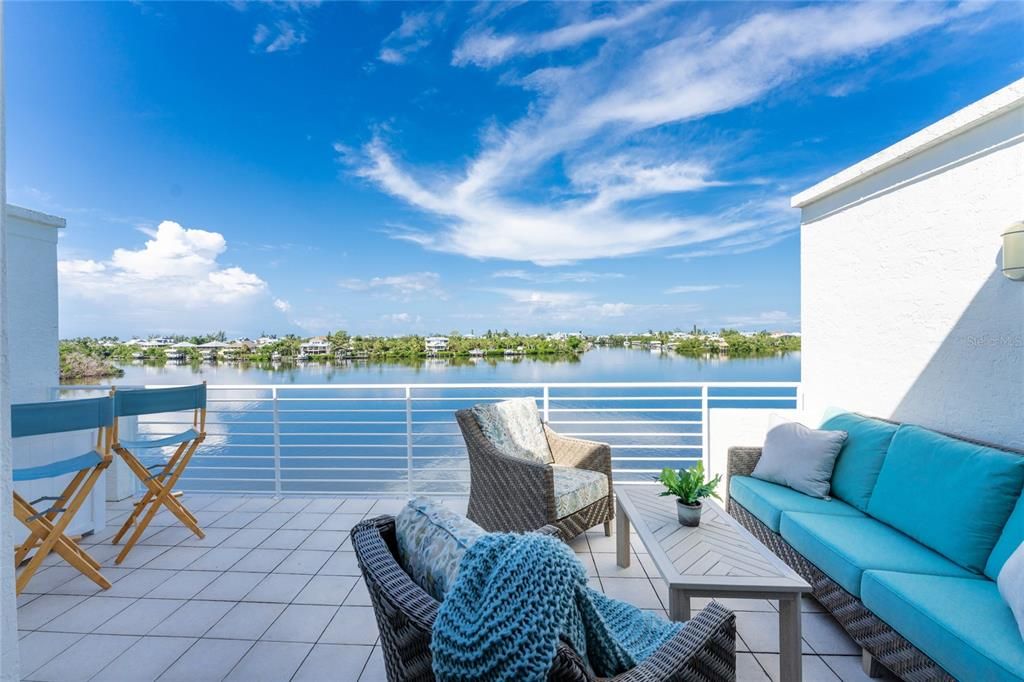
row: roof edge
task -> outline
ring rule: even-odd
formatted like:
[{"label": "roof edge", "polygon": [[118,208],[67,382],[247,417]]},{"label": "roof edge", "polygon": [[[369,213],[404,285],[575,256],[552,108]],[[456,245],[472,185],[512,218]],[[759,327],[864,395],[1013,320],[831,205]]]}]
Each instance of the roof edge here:
[{"label": "roof edge", "polygon": [[6,217],[20,219],[24,221],[40,225],[45,227],[62,228],[66,228],[66,219],[61,217],[56,216],[11,204],[7,204],[5,210]]},{"label": "roof edge", "polygon": [[1024,106],[1024,77],[934,123],[873,155],[833,175],[792,197],[790,207],[801,208],[862,180],[942,142],[965,132],[991,119],[1017,107]]}]

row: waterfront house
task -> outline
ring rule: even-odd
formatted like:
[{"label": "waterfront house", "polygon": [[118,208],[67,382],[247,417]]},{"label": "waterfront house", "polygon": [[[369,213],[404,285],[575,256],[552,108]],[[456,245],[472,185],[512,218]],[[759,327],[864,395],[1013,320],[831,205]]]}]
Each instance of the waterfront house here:
[{"label": "waterfront house", "polygon": [[221,351],[229,345],[223,342],[214,340],[201,344],[197,346],[205,361],[213,361],[217,359]]},{"label": "waterfront house", "polygon": [[309,339],[300,345],[299,354],[299,359],[302,360],[314,357],[321,357],[329,354],[330,350],[330,342],[325,336],[317,336]]},{"label": "waterfront house", "polygon": [[424,339],[424,344],[425,352],[429,355],[445,352],[448,350],[449,345],[449,341],[448,337],[440,336],[429,336]]}]

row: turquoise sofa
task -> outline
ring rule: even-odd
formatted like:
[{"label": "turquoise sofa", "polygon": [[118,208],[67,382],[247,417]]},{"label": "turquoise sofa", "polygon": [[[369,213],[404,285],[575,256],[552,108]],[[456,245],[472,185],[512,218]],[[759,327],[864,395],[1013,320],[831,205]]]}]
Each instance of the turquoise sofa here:
[{"label": "turquoise sofa", "polygon": [[814,499],[788,488],[750,477],[761,448],[729,448],[728,512],[809,581],[814,594],[864,650],[868,674],[880,674],[879,664],[904,680],[950,679],[1024,682],[1024,642],[1009,607],[1000,597],[995,580],[1004,562],[1024,540],[1024,453],[942,434],[916,426],[845,413],[829,418],[821,428],[847,431],[849,435],[835,466],[829,499]]}]

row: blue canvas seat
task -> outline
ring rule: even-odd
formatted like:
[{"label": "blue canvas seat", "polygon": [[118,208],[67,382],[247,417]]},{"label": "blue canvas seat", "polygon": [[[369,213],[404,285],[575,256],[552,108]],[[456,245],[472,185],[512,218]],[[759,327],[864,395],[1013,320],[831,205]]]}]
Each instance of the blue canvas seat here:
[{"label": "blue canvas seat", "polygon": [[[119,425],[115,420],[113,448],[146,487],[146,491],[113,539],[115,545],[132,529],[131,534],[114,563],[121,564],[161,507],[165,507],[200,539],[205,536],[196,517],[182,504],[172,489],[184,472],[195,451],[205,438],[206,400],[206,382],[193,386],[153,389],[112,391],[115,417],[150,415],[184,411],[191,411],[192,427],[173,435],[151,439],[120,439]],[[157,449],[174,448],[169,454],[151,454]]]},{"label": "blue canvas seat", "polygon": [[785,486],[747,476],[733,476],[730,480],[729,495],[772,530],[778,533],[783,512],[796,511],[855,517],[864,517],[863,513],[843,501],[834,498],[824,499],[810,497]]},{"label": "blue canvas seat", "polygon": [[[49,553],[55,552],[103,589],[110,588],[110,582],[101,575],[99,563],[65,534],[66,529],[94,487],[102,472],[111,462],[113,411],[111,399],[105,397],[88,399],[12,405],[11,410],[11,431],[13,439],[86,430],[96,430],[96,445],[94,450],[45,464],[25,467],[14,465],[12,478],[16,483],[71,476],[70,481],[59,496],[43,496],[30,502],[15,491],[13,495],[14,514],[29,531],[28,537],[15,548],[14,558],[16,567],[28,560],[16,579],[16,591],[20,595]],[[52,503],[42,509],[34,506],[42,502]]]},{"label": "blue canvas seat", "polygon": [[871,570],[864,573],[861,595],[864,605],[910,640],[927,655],[958,679],[992,682],[1019,682],[1024,679],[1024,644],[1010,608],[1000,596],[996,583],[987,580]]},{"label": "blue canvas seat", "polygon": [[199,432],[191,428],[180,433],[173,435],[151,440],[134,440],[120,439],[119,444],[126,448],[133,449],[161,448],[180,444],[183,442],[191,441],[195,439],[199,436]]}]

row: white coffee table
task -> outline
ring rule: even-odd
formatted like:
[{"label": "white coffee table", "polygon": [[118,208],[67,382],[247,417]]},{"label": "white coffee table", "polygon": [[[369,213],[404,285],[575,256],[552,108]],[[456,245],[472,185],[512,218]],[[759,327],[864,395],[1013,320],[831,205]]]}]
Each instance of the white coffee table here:
[{"label": "white coffee table", "polygon": [[683,527],[677,520],[675,497],[659,497],[660,486],[619,484],[614,486],[616,509],[617,562],[620,567],[630,566],[630,530],[631,524],[669,587],[669,617],[674,620],[690,620],[690,599],[694,597],[720,597],[779,600],[780,675],[782,680],[799,682],[802,678],[801,594],[810,591],[810,585],[740,525],[715,501],[705,501],[699,527]]}]

